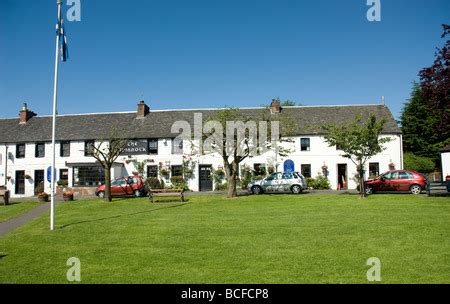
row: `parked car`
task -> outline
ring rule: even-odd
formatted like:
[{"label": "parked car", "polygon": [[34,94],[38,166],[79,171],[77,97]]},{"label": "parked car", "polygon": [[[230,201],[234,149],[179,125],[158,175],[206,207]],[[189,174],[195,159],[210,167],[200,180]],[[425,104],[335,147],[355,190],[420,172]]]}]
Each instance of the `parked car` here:
[{"label": "parked car", "polygon": [[283,192],[291,192],[295,194],[299,194],[303,192],[307,187],[306,179],[298,172],[288,173],[274,173],[265,178],[261,180],[255,181],[250,182],[248,186],[248,192],[255,194]]},{"label": "parked car", "polygon": [[450,192],[450,175],[447,175],[446,178],[446,183],[447,191]]},{"label": "parked car", "polygon": [[426,177],[420,173],[415,171],[407,170],[392,170],[384,173],[375,179],[369,180],[365,182],[365,188],[366,194],[370,194],[381,191],[408,191],[413,194],[419,194],[426,188],[428,181]]},{"label": "parked car", "polygon": [[[128,176],[126,177],[122,177],[115,179],[111,181],[111,195],[115,197],[122,196],[131,196],[140,197],[145,194],[145,187],[141,177],[137,176]],[[105,197],[105,185],[103,184],[96,189],[95,193],[98,197],[103,198]]]}]

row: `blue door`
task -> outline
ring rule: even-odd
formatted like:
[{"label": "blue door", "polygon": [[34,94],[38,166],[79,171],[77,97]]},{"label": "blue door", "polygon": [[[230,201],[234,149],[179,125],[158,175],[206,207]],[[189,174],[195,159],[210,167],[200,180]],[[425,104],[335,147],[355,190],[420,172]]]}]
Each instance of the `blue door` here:
[{"label": "blue door", "polygon": [[295,172],[295,166],[293,161],[291,160],[286,160],[284,163],[284,172],[287,173],[291,172]]}]

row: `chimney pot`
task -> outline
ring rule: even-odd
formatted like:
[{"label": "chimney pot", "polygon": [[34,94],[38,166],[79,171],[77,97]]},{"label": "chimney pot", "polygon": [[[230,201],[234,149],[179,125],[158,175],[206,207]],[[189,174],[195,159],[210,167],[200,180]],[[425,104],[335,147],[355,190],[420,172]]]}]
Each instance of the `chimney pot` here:
[{"label": "chimney pot", "polygon": [[150,110],[149,106],[146,105],[144,100],[143,102],[143,100],[139,102],[137,110],[137,118],[144,118],[148,113],[149,115]]},{"label": "chimney pot", "polygon": [[23,106],[20,112],[19,113],[19,123],[21,124],[25,124],[33,117],[37,115],[37,114],[27,108],[27,103],[23,103]]},{"label": "chimney pot", "polygon": [[272,114],[277,114],[281,112],[281,104],[279,100],[275,99],[273,99],[270,107],[271,113]]}]

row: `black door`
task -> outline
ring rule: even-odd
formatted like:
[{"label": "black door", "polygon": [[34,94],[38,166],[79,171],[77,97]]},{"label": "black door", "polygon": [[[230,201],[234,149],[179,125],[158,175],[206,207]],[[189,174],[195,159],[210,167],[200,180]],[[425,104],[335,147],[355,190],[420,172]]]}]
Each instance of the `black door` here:
[{"label": "black door", "polygon": [[16,171],[15,178],[15,193],[20,195],[21,194],[25,194],[25,171]]},{"label": "black door", "polygon": [[37,195],[43,192],[44,192],[44,187],[45,171],[43,170],[35,170],[34,177],[34,191],[35,195]]},{"label": "black door", "polygon": [[210,165],[200,165],[199,168],[199,179],[200,191],[212,191],[213,189],[212,170],[212,166]]},{"label": "black door", "polygon": [[347,166],[347,164],[339,164],[337,165],[338,177],[338,190],[347,190],[348,188]]}]

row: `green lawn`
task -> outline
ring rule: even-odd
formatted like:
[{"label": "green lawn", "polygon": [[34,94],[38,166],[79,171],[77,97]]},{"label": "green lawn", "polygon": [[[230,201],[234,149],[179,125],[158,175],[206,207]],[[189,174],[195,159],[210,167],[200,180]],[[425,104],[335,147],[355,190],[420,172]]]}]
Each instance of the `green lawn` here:
[{"label": "green lawn", "polygon": [[450,200],[446,198],[429,198],[425,196],[399,195],[373,195],[364,201],[353,195],[291,195],[251,196],[228,200],[218,196],[191,196],[187,204],[170,203],[150,205],[146,199],[122,199],[109,204],[98,200],[68,203],[58,206],[56,221],[58,228],[55,232],[48,231],[48,215],[44,215],[12,233],[0,238],[0,282],[21,283],[66,283],[67,258],[78,257],[81,261],[82,283],[367,283],[366,273],[369,268],[365,263],[369,257],[378,257],[381,261],[382,283],[450,283]]},{"label": "green lawn", "polygon": [[24,201],[22,202],[11,202],[9,203],[11,204],[6,206],[1,203],[0,204],[0,222],[3,222],[18,216],[38,206],[41,203],[28,201]]}]

